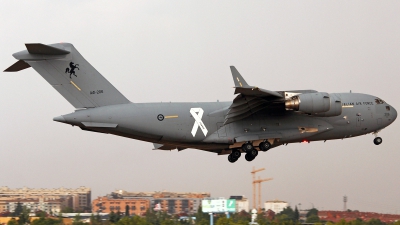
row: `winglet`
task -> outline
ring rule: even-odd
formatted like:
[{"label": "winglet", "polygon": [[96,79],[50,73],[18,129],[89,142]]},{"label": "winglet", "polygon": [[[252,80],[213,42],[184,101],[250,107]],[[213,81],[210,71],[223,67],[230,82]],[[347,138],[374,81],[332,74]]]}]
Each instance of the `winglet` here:
[{"label": "winglet", "polygon": [[249,85],[247,83],[238,71],[234,66],[230,66],[230,67],[232,74],[235,86],[236,87],[248,87]]}]

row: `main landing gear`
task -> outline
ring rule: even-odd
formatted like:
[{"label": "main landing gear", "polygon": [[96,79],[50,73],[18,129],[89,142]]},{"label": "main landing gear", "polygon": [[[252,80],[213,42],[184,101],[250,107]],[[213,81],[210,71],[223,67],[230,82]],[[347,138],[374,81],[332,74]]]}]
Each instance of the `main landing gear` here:
[{"label": "main landing gear", "polygon": [[261,142],[259,145],[260,150],[264,151],[264,152],[268,151],[271,147],[271,144],[267,141],[263,141],[265,142]]},{"label": "main landing gear", "polygon": [[[241,156],[241,152],[240,150],[245,153],[245,158],[247,161],[251,161],[255,159],[256,158],[258,154],[258,150],[254,148],[254,147],[251,142],[246,142],[248,143],[244,143],[240,149],[232,149],[231,155],[230,153],[228,156],[228,161],[232,163],[236,162],[240,157]],[[271,148],[271,144],[267,141],[263,141],[265,142],[261,142],[258,147],[263,151],[265,152],[269,150]]]},{"label": "main landing gear", "polygon": [[231,153],[231,154],[228,155],[228,161],[232,163],[236,162],[240,157],[241,156],[241,152],[239,150],[235,149],[233,149]]}]

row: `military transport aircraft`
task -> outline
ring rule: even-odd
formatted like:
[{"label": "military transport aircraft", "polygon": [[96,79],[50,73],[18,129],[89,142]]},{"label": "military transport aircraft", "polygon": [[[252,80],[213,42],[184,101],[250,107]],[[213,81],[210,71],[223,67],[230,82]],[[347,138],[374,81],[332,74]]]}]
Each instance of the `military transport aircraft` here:
[{"label": "military transport aircraft", "polygon": [[259,150],[265,151],[283,144],[349,138],[371,133],[375,134],[374,144],[378,145],[382,143],[382,138],[376,137],[378,132],[392,123],[397,117],[396,110],[380,98],[368,94],[346,93],[328,93],[309,90],[272,91],[249,85],[234,67],[230,67],[233,77],[236,96],[232,102],[148,103],[132,103],[110,83],[87,61],[81,55],[71,43],[46,44],[25,44],[27,49],[13,54],[18,61],[4,71],[13,72],[32,67],[68,101],[76,108],[75,112],[54,118],[53,120],[79,127],[83,130],[111,134],[154,143],[154,149],[167,150],[193,148],[220,154],[228,154],[228,161],[234,163],[244,152],[246,161],[252,161],[258,154]]}]

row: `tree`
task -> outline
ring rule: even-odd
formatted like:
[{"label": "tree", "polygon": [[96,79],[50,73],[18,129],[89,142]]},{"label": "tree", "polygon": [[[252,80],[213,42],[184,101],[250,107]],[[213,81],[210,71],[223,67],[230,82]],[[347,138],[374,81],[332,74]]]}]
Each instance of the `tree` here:
[{"label": "tree", "polygon": [[306,215],[306,217],[308,217],[312,215],[317,215],[318,217],[318,210],[319,209],[314,208],[310,209]]},{"label": "tree", "polygon": [[30,221],[29,217],[30,209],[25,206],[24,206],[20,215],[19,214],[19,218],[18,223],[22,225],[25,224],[29,223]]},{"label": "tree", "polygon": [[130,208],[129,205],[126,205],[125,208],[125,216],[130,216],[130,211],[129,213]]},{"label": "tree", "polygon": [[62,213],[74,213],[74,212],[73,208],[69,207],[66,207],[62,209],[61,212]]},{"label": "tree", "polygon": [[13,216],[18,216],[22,213],[23,209],[22,203],[18,202],[13,214]]},{"label": "tree", "polygon": [[63,224],[61,220],[49,218],[41,217],[38,219],[36,219],[31,222],[31,225],[58,225]]},{"label": "tree", "polygon": [[121,212],[118,210],[116,214],[116,222],[118,222],[121,218]]},{"label": "tree", "polygon": [[367,224],[370,225],[381,225],[385,224],[378,219],[372,219],[368,221]]},{"label": "tree", "polygon": [[199,224],[209,224],[210,217],[207,213],[203,213],[202,211],[202,207],[201,205],[198,209],[196,215],[195,213],[196,221],[196,225]]},{"label": "tree", "polygon": [[8,221],[7,225],[18,225],[18,223],[13,217],[12,219]]},{"label": "tree", "polygon": [[90,222],[91,224],[95,224],[95,218],[93,212],[90,217]]},{"label": "tree", "polygon": [[310,215],[308,218],[307,216],[306,223],[316,223],[320,222],[320,220],[319,216],[315,215]]},{"label": "tree", "polygon": [[111,213],[109,215],[109,221],[112,223],[116,223],[117,222],[115,213],[113,212],[115,211],[111,211]]},{"label": "tree", "polygon": [[285,208],[282,211],[276,215],[276,219],[277,218],[279,222],[286,222],[293,221],[291,222],[295,221],[295,213],[291,207],[290,206]]},{"label": "tree", "polygon": [[294,217],[295,221],[299,221],[300,216],[299,213],[297,206],[295,206]]},{"label": "tree", "polygon": [[227,219],[229,218],[223,217],[221,217],[217,220],[216,225],[235,225],[238,223],[234,223],[233,219],[231,218]]},{"label": "tree", "polygon": [[81,225],[85,224],[81,219],[81,217],[79,213],[75,216],[73,223],[71,224],[74,225]]},{"label": "tree", "polygon": [[358,218],[352,221],[348,222],[349,224],[350,225],[362,225],[366,224],[362,219]]},{"label": "tree", "polygon": [[99,223],[103,220],[101,218],[99,214],[100,213],[97,213],[95,219],[96,222]]},{"label": "tree", "polygon": [[36,217],[46,217],[47,215],[48,214],[44,211],[38,210],[40,211],[36,211],[35,214]]}]

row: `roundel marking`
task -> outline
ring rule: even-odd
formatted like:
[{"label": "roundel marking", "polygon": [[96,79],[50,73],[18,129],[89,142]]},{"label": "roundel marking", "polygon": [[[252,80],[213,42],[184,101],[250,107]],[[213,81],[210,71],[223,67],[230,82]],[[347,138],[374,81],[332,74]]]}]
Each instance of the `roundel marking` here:
[{"label": "roundel marking", "polygon": [[160,113],[157,117],[157,118],[159,121],[163,121],[164,120],[164,116],[161,114]]}]

